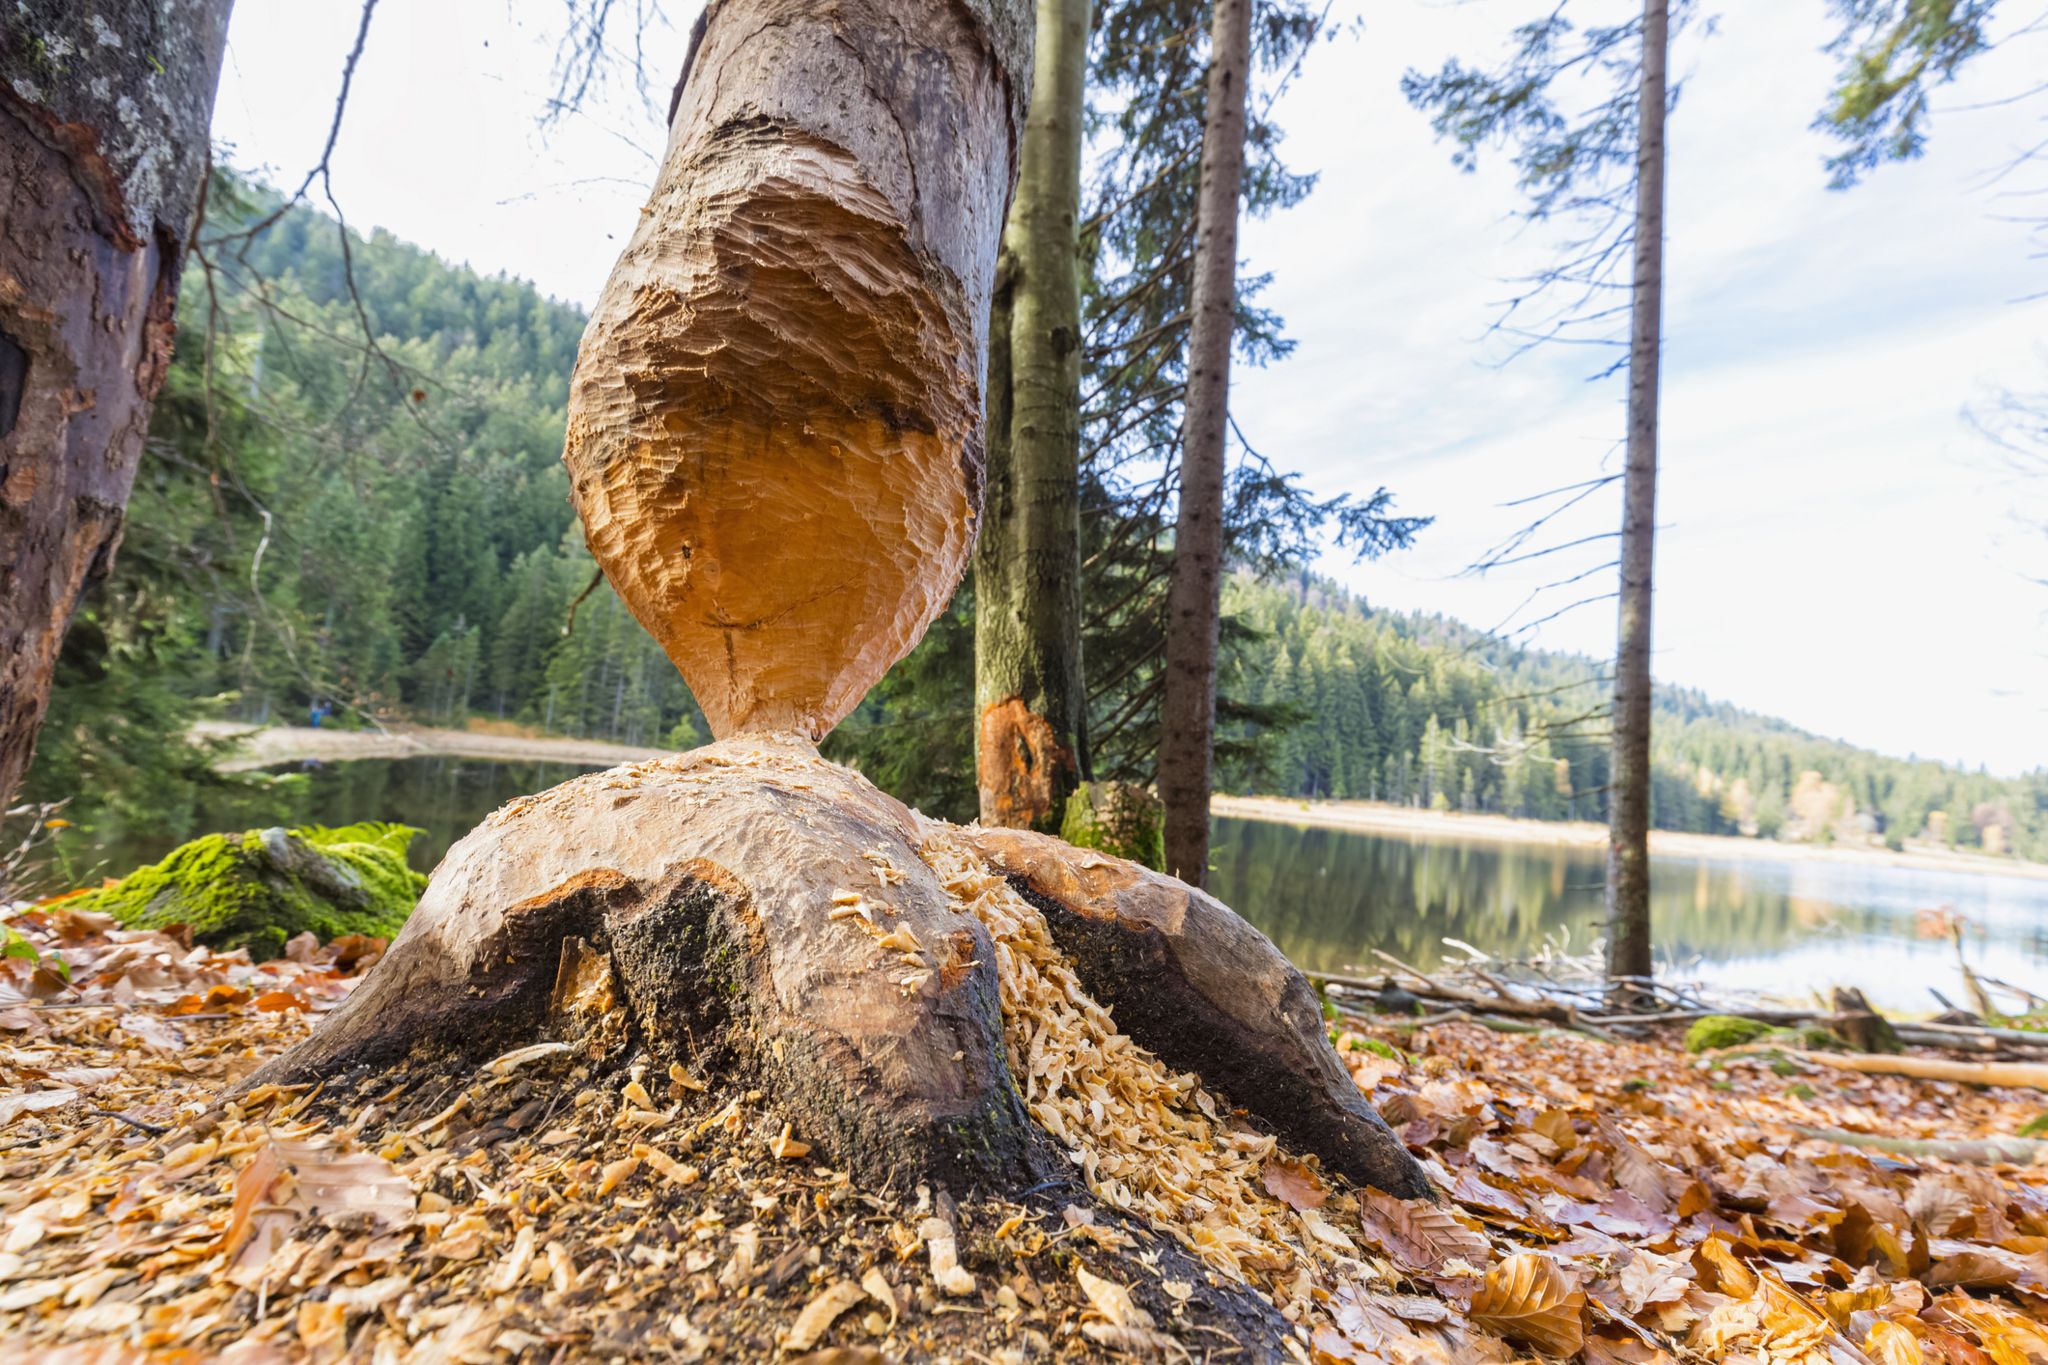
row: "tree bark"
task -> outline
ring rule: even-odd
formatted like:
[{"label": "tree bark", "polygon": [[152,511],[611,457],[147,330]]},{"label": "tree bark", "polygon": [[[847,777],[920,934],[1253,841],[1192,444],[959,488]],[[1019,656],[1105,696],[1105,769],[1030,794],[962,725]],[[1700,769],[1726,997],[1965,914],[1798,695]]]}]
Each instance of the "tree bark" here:
[{"label": "tree bark", "polygon": [[967,561],[982,491],[981,381],[987,353],[990,286],[1015,170],[1032,36],[1022,0],[854,0],[829,8],[794,0],[726,0],[711,11],[676,108],[658,185],[591,318],[574,375],[564,457],[591,551],[628,605],[681,669],[717,737],[754,730],[824,735],[944,609]]},{"label": "tree bark", "polygon": [[1644,0],[1632,317],[1610,796],[1610,836],[1606,894],[1608,918],[1608,971],[1610,978],[1648,977],[1652,972],[1648,835],[1650,817],[1651,639],[1661,324],[1668,0]]},{"label": "tree bark", "polygon": [[1245,106],[1250,54],[1250,0],[1215,0],[1195,247],[1184,437],[1174,555],[1167,602],[1167,657],[1159,764],[1167,871],[1198,887],[1206,883],[1223,540],[1224,467],[1230,356],[1234,327],[1237,216],[1244,164]]},{"label": "tree bark", "polygon": [[207,167],[207,137],[231,0],[28,0],[0,15],[0,807],[10,800],[33,754],[61,642],[86,586],[111,568],[151,412],[170,362],[180,268]]},{"label": "tree bark", "polygon": [[1023,828],[1057,828],[1067,797],[1089,776],[1081,660],[1079,513],[1080,297],[1077,241],[1090,0],[1039,0],[1032,108],[1024,128],[1018,186],[1007,225],[991,328],[987,494],[975,553],[977,772],[982,824]]}]

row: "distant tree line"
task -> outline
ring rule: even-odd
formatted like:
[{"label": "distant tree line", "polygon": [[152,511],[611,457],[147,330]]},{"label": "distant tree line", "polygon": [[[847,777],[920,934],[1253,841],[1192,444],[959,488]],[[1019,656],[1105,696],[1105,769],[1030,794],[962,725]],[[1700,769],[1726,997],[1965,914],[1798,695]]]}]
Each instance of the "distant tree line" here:
[{"label": "distant tree line", "polygon": [[[1603,819],[1610,771],[1603,667],[1580,656],[1516,647],[1441,616],[1381,611],[1327,582],[1302,574],[1278,583],[1240,575],[1230,585],[1225,604],[1248,640],[1234,651],[1227,685],[1250,697],[1283,723],[1237,725],[1222,784],[1227,789],[1317,798],[1353,799],[1545,819]],[[1923,760],[1894,758],[1814,735],[1685,689],[1659,685],[1654,692],[1652,820],[1659,829],[1828,843],[1933,843],[2048,859],[2048,770],[2008,779]]]}]

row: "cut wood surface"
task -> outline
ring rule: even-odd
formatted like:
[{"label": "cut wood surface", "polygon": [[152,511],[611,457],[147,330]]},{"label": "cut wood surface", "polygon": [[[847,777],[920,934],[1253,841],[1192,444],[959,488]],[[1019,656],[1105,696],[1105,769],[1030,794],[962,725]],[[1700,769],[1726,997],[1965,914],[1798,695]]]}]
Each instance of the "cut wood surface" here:
[{"label": "cut wood surface", "polygon": [[982,393],[989,298],[1028,87],[1029,7],[992,0],[859,0],[826,8],[794,0],[729,0],[713,9],[679,100],[655,190],[590,319],[573,381],[564,454],[589,547],[621,596],[684,673],[716,737],[751,729],[823,736],[916,641],[950,599],[970,553],[983,488]]},{"label": "cut wood surface", "polygon": [[1802,1052],[1795,1054],[1803,1061],[1836,1069],[1983,1085],[2013,1086],[2048,1091],[2048,1064],[2012,1062],[1977,1062],[1915,1056],[1864,1055],[1815,1052]]}]

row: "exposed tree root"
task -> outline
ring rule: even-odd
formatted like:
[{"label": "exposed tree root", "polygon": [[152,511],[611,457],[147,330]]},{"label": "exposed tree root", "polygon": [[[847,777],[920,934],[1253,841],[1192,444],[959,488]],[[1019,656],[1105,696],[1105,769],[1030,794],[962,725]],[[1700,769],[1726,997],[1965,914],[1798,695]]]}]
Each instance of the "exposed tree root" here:
[{"label": "exposed tree root", "polygon": [[362,1095],[405,1072],[411,1122],[428,1123],[493,1057],[553,1040],[616,1071],[637,1064],[656,1085],[664,1067],[757,1088],[806,1142],[871,1184],[934,1183],[998,1198],[1044,1190],[1144,1218],[1229,1281],[1258,1287],[1299,1321],[1325,1263],[1350,1252],[1345,1236],[1266,1191],[1270,1163],[1311,1162],[1406,1197],[1428,1197],[1431,1185],[1331,1052],[1314,992],[1262,936],[1212,898],[1132,864],[1017,831],[966,831],[924,820],[795,739],[753,737],[585,777],[503,808],[452,850],[390,955],[318,1032],[249,1078],[243,1088],[317,1079]]}]

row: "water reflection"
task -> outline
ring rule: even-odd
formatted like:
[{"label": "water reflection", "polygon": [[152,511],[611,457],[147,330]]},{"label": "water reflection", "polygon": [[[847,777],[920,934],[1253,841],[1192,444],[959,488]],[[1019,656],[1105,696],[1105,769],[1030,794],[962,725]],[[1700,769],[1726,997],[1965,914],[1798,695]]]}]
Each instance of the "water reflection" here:
[{"label": "water reflection", "polygon": [[175,820],[145,828],[94,828],[94,854],[113,875],[159,858],[185,840],[210,832],[273,825],[344,824],[362,820],[389,820],[415,825],[426,831],[411,844],[409,858],[415,867],[430,872],[450,846],[499,806],[519,795],[541,792],[591,767],[560,763],[508,762],[450,757],[389,760],[366,759],[273,772],[267,785],[255,790],[217,792]]},{"label": "water reflection", "polygon": [[[1653,858],[1653,918],[1660,959],[1693,978],[1798,996],[1838,981],[1860,985],[1881,1005],[1916,1010],[1934,1008],[1928,985],[1961,999],[1952,946],[1946,939],[1916,936],[1917,912],[1948,906],[1972,924],[1967,948],[1973,968],[2048,992],[2048,881],[1877,865],[1786,860]],[[1526,954],[1548,940],[1584,953],[1596,939],[1602,914],[1603,854],[1599,849],[1338,831],[1234,819],[1216,821],[1212,890],[1269,934],[1292,959],[1310,971],[1372,970],[1375,947],[1427,969],[1445,959],[1447,936],[1504,956]],[[450,845],[508,799],[547,788],[585,770],[575,765],[436,758],[351,761],[284,776],[264,790],[165,804],[162,823],[141,829],[94,828],[91,858],[111,873],[123,872],[201,833],[266,825],[397,819],[427,830],[411,849],[414,865],[430,871]]]},{"label": "water reflection", "polygon": [[[1814,861],[1659,857],[1652,865],[1652,915],[1660,960],[1697,979],[1800,996],[1834,982],[1856,983],[1886,1005],[1917,1010],[1935,1008],[1928,986],[1959,997],[1952,944],[1916,933],[1917,912],[1946,905],[1971,922],[1966,951],[1976,969],[2040,989],[2048,956],[2048,882],[1961,872]],[[1505,956],[1526,953],[1547,939],[1583,953],[1600,934],[1604,854],[1597,848],[1362,833],[1233,819],[1217,820],[1211,890],[1261,928],[1308,971],[1372,970],[1375,947],[1427,969],[1448,957],[1447,936]]]}]

